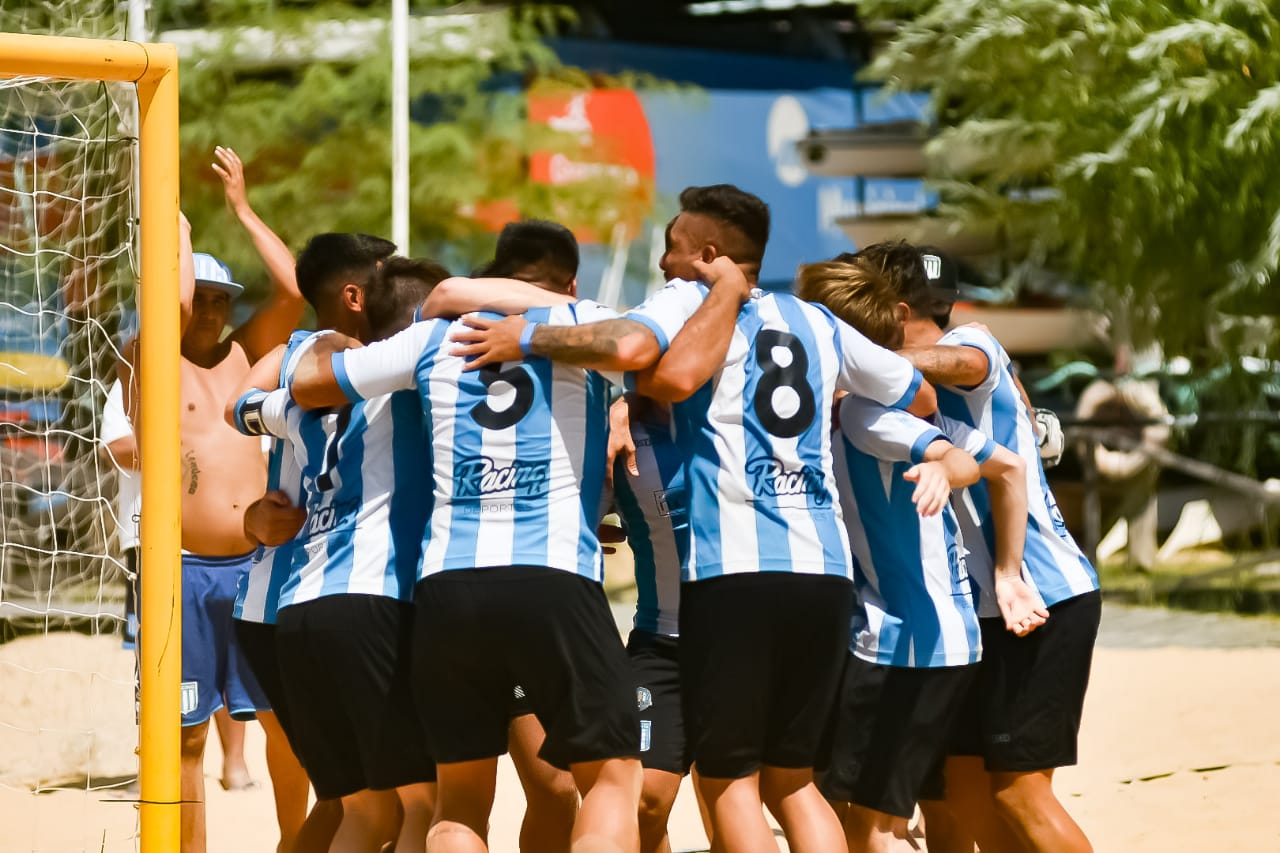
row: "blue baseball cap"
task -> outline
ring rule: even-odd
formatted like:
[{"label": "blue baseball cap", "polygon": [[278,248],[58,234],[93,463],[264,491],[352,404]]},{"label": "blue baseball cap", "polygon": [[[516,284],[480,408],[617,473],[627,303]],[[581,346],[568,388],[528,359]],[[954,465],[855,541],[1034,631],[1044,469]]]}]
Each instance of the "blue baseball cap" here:
[{"label": "blue baseball cap", "polygon": [[229,268],[221,261],[209,254],[197,252],[193,254],[195,276],[195,283],[197,287],[205,287],[225,292],[233,298],[237,297],[243,293],[244,286],[233,281]]}]

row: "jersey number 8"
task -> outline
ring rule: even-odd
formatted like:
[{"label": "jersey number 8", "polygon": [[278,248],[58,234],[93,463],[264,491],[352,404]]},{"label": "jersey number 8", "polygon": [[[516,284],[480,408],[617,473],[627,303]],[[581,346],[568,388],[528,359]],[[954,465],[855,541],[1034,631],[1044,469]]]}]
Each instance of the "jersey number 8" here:
[{"label": "jersey number 8", "polygon": [[[756,338],[756,361],[763,374],[757,384],[753,400],[753,406],[757,419],[771,435],[782,438],[793,438],[800,435],[812,424],[817,412],[814,394],[807,377],[809,361],[801,342],[796,336],[776,330],[766,329],[759,332]],[[778,411],[780,399],[792,398],[796,401],[793,412],[785,415]],[[785,364],[778,362],[778,350],[785,350],[789,355]],[[782,389],[790,389],[791,394],[777,394]]]}]

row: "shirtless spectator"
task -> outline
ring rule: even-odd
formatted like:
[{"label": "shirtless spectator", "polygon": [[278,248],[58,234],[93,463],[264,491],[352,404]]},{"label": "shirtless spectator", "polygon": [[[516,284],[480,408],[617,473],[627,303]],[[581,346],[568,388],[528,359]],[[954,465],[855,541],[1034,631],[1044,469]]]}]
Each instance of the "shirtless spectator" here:
[{"label": "shirtless spectator", "polygon": [[[248,205],[241,162],[232,150],[218,147],[213,168],[223,180],[227,204],[250,235],[272,278],[273,292],[245,323],[224,337],[233,299],[243,291],[224,264],[211,256],[191,253],[190,225],[183,217],[180,228],[182,529],[183,649],[182,696],[182,851],[205,851],[205,823],[203,757],[210,717],[225,705],[233,718],[250,719],[257,715],[267,733],[269,767],[279,803],[281,790],[302,787],[301,801],[305,809],[307,781],[241,656],[232,631],[232,608],[239,578],[247,572],[254,544],[244,536],[243,517],[246,507],[264,493],[267,468],[259,439],[241,436],[226,424],[221,414],[225,400],[241,386],[253,363],[287,338],[302,316],[303,301],[295,280],[292,253]],[[304,817],[277,811],[286,840]],[[137,424],[137,382],[129,383],[128,410]],[[272,743],[285,744],[284,750],[273,749]]]}]

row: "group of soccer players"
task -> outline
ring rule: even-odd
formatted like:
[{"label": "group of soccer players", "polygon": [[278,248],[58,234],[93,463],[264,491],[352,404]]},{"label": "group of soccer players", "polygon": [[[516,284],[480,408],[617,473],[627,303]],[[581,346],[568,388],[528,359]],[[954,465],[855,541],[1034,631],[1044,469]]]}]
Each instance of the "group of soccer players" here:
[{"label": "group of soccer players", "polygon": [[[627,314],[576,297],[577,247],[567,230],[547,222],[514,223],[502,233],[494,262],[476,278],[452,278],[434,262],[393,257],[390,243],[363,235],[317,234],[297,259],[297,281],[322,331],[300,333],[256,364],[226,416],[241,433],[274,435],[267,495],[245,514],[245,528],[263,545],[236,602],[237,635],[322,805],[342,815],[332,839],[296,842],[296,849],[484,851],[499,755],[511,750],[529,799],[521,850],[670,851],[665,827],[682,778],[692,769],[714,851],[777,850],[764,808],[777,819],[793,852],[911,849],[906,820],[923,805],[930,850],[1088,851],[1089,842],[1052,794],[1052,770],[1072,762],[1100,608],[1096,574],[1067,532],[1043,477],[1036,420],[1001,346],[981,328],[947,329],[956,291],[948,259],[903,243],[881,244],[800,269],[795,295],[755,289],[769,233],[769,209],[754,195],[723,184],[685,190],[660,263],[668,285]],[[624,648],[604,595],[600,518],[615,509],[635,558],[639,596],[633,632]]]}]

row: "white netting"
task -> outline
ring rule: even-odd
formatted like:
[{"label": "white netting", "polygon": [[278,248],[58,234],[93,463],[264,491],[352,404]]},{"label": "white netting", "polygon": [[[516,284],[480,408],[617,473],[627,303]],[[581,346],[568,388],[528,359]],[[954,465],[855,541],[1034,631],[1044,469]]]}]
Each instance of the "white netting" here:
[{"label": "white netting", "polygon": [[[137,285],[134,94],[131,86],[24,79],[0,81],[0,850],[133,850],[137,818],[126,791],[136,774],[135,671],[133,654],[122,647],[126,568],[116,529],[132,519],[117,517],[117,475],[101,433],[104,402],[116,372],[121,345],[136,327],[134,299]],[[36,15],[60,4],[27,4]],[[100,26],[92,35],[118,35]],[[7,25],[18,11],[4,9]]]}]

